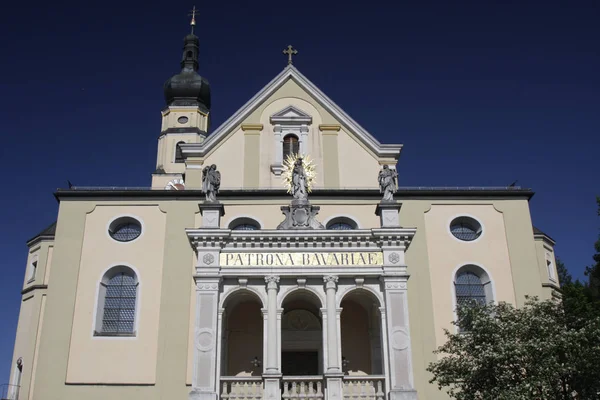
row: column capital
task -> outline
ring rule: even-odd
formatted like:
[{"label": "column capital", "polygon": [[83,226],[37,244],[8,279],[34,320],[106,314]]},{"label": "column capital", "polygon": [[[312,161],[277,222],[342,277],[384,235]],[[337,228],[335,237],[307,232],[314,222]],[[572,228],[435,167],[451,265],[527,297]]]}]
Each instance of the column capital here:
[{"label": "column capital", "polygon": [[280,280],[280,277],[276,275],[269,275],[264,277],[265,281],[267,284],[267,289],[273,289],[277,290],[278,288],[278,284]]},{"label": "column capital", "polygon": [[332,275],[327,275],[323,277],[323,281],[325,282],[327,290],[328,289],[336,289],[336,284],[338,281],[338,276]]}]

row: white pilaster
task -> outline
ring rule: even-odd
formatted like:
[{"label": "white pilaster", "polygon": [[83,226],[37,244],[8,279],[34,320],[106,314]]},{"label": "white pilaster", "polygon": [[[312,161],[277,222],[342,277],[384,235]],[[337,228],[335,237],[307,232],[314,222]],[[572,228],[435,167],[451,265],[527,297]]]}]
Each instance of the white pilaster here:
[{"label": "white pilaster", "polygon": [[384,276],[382,279],[384,284],[387,322],[387,344],[389,368],[389,384],[390,400],[417,400],[417,393],[414,388],[409,322],[407,298],[407,276]]},{"label": "white pilaster", "polygon": [[327,366],[325,374],[327,379],[326,400],[343,399],[343,373],[341,367],[341,341],[340,339],[338,309],[336,306],[336,293],[338,276],[328,275],[323,277],[325,283],[326,295],[326,312],[327,316],[326,321],[327,337]]},{"label": "white pilaster", "polygon": [[279,350],[278,317],[277,296],[279,276],[269,275],[264,278],[267,285],[267,333],[266,337],[267,347],[267,361],[264,376],[264,398],[271,400],[281,400],[280,381],[281,375],[279,367]]},{"label": "white pilaster", "polygon": [[217,385],[217,340],[218,296],[221,277],[202,277],[196,279],[196,307],[195,324],[194,347],[194,361],[193,366],[192,389],[188,398],[195,400],[216,400],[218,396],[217,393],[218,386]]},{"label": "white pilaster", "polygon": [[337,321],[336,292],[336,284],[338,280],[337,276],[328,275],[323,278],[326,287],[326,291],[327,333],[327,339],[328,363],[326,373],[342,373],[339,361],[339,345],[337,327],[338,326]]}]

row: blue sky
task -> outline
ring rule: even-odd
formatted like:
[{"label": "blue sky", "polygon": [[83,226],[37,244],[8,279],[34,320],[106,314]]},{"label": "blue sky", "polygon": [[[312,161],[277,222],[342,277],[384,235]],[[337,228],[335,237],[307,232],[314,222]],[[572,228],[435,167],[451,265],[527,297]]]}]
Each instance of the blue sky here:
[{"label": "blue sky", "polygon": [[[534,188],[531,210],[534,224],[557,240],[557,252],[575,276],[581,277],[584,266],[590,264],[600,225],[594,197],[600,194],[598,156],[600,145],[600,3],[596,1],[497,1],[341,2],[307,0],[299,3],[265,1],[252,3],[231,1],[199,3],[200,73],[212,82],[212,127],[219,125],[287,65],[282,50],[290,43],[299,50],[294,65],[381,142],[399,142],[405,145],[398,167],[402,186],[503,186],[518,179],[521,186]],[[51,194],[58,187],[65,187],[67,179],[78,185],[149,186],[156,159],[163,81],[178,71],[183,37],[189,31],[187,12],[195,3],[178,1],[167,2],[38,2],[6,4],[0,17],[3,61],[0,65],[1,155],[5,181],[0,202],[3,238],[1,245],[3,278],[0,282],[0,384],[8,380],[27,251],[25,241],[55,220],[58,205]]]}]

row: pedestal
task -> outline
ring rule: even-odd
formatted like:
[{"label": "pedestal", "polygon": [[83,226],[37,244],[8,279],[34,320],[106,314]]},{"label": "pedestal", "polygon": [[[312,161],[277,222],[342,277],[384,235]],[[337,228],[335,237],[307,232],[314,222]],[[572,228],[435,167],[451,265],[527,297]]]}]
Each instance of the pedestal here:
[{"label": "pedestal", "polygon": [[326,379],[327,383],[325,397],[326,400],[339,400],[344,399],[343,388],[343,372],[338,374],[325,374]]},{"label": "pedestal", "polygon": [[290,206],[282,206],[281,210],[285,216],[285,220],[278,225],[277,229],[324,229],[324,226],[316,220],[316,216],[320,210],[320,206],[314,206],[307,200],[292,200]]},{"label": "pedestal", "polygon": [[264,400],[281,400],[281,388],[280,384],[281,374],[263,374],[264,386]]},{"label": "pedestal", "polygon": [[401,204],[394,201],[386,202],[383,201],[378,204],[376,209],[375,214],[380,217],[380,221],[381,227],[393,227],[397,228],[400,227],[399,218],[399,212],[401,208]]},{"label": "pedestal", "polygon": [[219,201],[213,202],[208,202],[199,203],[199,207],[202,217],[201,228],[220,228],[220,218],[225,215],[224,206]]}]

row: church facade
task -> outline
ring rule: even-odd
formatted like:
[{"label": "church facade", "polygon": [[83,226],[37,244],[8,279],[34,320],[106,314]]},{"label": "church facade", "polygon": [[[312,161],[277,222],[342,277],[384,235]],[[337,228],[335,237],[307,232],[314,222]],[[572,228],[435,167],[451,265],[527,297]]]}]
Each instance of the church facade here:
[{"label": "church facade", "polygon": [[15,400],[174,399],[312,399],[427,400],[448,398],[429,382],[426,366],[438,357],[432,352],[445,341],[444,329],[454,330],[455,306],[467,301],[524,303],[526,294],[544,299],[559,296],[552,239],[533,227],[528,204],[534,192],[516,187],[474,188],[398,188],[396,168],[403,145],[381,143],[349,116],[291,64],[292,48],[288,49],[290,64],[223,124],[211,131],[209,82],[198,74],[198,38],[192,34],[185,37],[181,72],[164,83],[165,99],[155,169],[149,189],[82,187],[56,190],[59,207],[57,222],[30,240],[8,397]]}]

